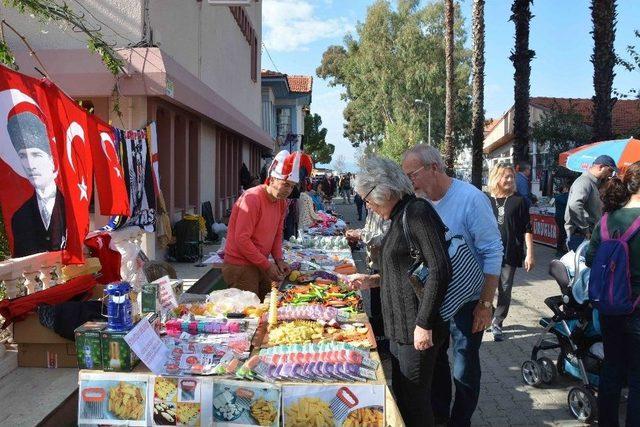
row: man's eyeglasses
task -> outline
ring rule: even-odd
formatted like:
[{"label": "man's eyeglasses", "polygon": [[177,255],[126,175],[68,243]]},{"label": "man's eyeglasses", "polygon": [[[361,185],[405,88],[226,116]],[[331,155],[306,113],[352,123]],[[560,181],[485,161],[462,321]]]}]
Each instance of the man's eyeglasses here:
[{"label": "man's eyeglasses", "polygon": [[368,197],[373,191],[377,186],[378,185],[374,185],[369,191],[363,198],[363,202],[365,203],[369,203],[369,201],[367,199]]},{"label": "man's eyeglasses", "polygon": [[423,170],[426,167],[424,166],[421,167],[413,171],[406,174],[408,178],[412,181],[415,179],[419,172]]}]

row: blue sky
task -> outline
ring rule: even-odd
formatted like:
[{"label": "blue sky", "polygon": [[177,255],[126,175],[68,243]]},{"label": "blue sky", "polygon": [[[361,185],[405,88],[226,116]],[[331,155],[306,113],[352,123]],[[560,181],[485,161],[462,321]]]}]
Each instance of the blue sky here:
[{"label": "blue sky", "polygon": [[[373,0],[263,0],[263,40],[273,60],[263,51],[262,68],[275,69],[288,74],[304,74],[314,76],[313,95],[311,111],[322,116],[323,124],[328,130],[328,141],[336,146],[336,155],[344,155],[347,162],[352,162],[356,154],[350,143],[342,137],[343,125],[342,111],[345,105],[340,99],[341,87],[328,87],[327,82],[315,76],[315,69],[320,63],[323,51],[332,44],[341,44],[345,33],[354,31],[356,23],[364,20],[367,8]],[[531,24],[530,47],[537,52],[532,64],[531,96],[590,98],[593,93],[592,77],[593,67],[589,60],[593,48],[589,0],[535,0],[532,9],[534,16]],[[508,57],[513,46],[514,25],[509,21],[511,0],[487,0],[485,10],[486,30],[485,103],[486,117],[497,117],[513,104],[513,67]],[[618,21],[615,46],[618,53],[623,54],[628,44],[640,44],[633,34],[634,29],[640,29],[640,10],[637,6],[637,0],[618,0]],[[640,72],[630,73],[619,68],[613,86],[623,90],[640,85]],[[465,26],[470,34],[472,0],[461,1],[465,19]]]}]

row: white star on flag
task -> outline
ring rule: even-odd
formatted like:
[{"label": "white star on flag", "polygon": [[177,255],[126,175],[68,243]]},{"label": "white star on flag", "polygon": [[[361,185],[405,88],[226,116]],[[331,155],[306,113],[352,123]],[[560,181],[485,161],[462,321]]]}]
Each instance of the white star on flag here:
[{"label": "white star on flag", "polygon": [[82,181],[78,184],[78,187],[80,191],[80,200],[84,199],[83,198],[88,201],[87,187],[84,177],[82,177]]},{"label": "white star on flag", "polygon": [[121,173],[118,167],[115,166],[113,167],[119,179],[121,177]]}]

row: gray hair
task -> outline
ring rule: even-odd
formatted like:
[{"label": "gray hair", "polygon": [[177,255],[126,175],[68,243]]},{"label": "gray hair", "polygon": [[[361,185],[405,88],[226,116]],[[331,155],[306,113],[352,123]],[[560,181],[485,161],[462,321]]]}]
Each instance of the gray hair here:
[{"label": "gray hair", "polygon": [[433,164],[437,166],[438,170],[442,172],[445,170],[445,167],[441,154],[438,149],[432,146],[424,144],[418,144],[408,150],[404,153],[402,161],[404,162],[409,155],[415,155],[425,167]]},{"label": "gray hair", "polygon": [[389,159],[375,156],[369,156],[359,163],[361,169],[357,174],[354,188],[356,192],[364,196],[370,193],[366,198],[377,204],[383,204],[392,199],[401,199],[408,194],[413,194],[413,186],[410,180],[404,173],[398,164]]}]

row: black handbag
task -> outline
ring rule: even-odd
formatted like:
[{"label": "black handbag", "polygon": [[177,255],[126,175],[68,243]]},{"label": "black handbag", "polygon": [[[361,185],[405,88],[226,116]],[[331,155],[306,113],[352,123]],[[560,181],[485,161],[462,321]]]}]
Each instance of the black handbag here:
[{"label": "black handbag", "polygon": [[[462,235],[449,236],[448,228],[444,224],[446,244],[452,267],[452,278],[447,288],[444,300],[440,308],[440,316],[445,321],[451,319],[464,304],[472,300],[475,295],[480,292],[484,284],[484,272]],[[419,248],[410,237],[405,205],[402,218],[403,233],[408,244],[410,255],[413,261],[408,271],[410,281],[419,300],[421,300],[425,284],[429,275],[429,269]]]}]

